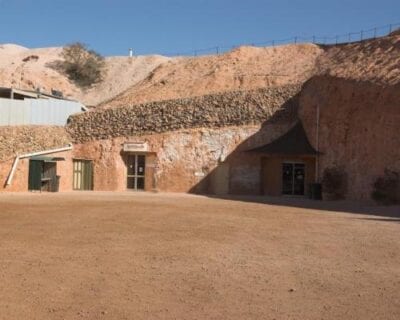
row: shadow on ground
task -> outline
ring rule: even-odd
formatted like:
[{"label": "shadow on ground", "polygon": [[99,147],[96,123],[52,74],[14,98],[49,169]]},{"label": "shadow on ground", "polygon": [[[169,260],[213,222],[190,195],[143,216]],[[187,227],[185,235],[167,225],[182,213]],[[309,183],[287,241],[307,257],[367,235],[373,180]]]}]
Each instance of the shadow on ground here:
[{"label": "shadow on ground", "polygon": [[400,222],[400,205],[392,206],[380,206],[365,202],[359,202],[346,200],[334,201],[311,200],[306,198],[286,197],[257,196],[237,195],[229,195],[225,196],[215,195],[204,195],[211,198],[247,202],[257,203],[280,206],[285,206],[305,209],[318,210],[322,210],[332,212],[343,212],[355,214],[370,215],[381,217],[387,217],[385,218],[362,218],[362,219],[382,221]]},{"label": "shadow on ground", "polygon": [[386,218],[382,218],[376,217],[378,218],[356,218],[359,220],[376,221],[385,222],[389,222],[400,223],[400,218],[392,217]]}]

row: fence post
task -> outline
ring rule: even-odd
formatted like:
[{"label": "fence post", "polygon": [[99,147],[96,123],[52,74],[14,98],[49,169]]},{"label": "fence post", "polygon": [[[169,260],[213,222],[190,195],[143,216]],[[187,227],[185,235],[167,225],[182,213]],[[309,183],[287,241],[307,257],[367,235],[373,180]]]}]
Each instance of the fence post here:
[{"label": "fence post", "polygon": [[338,36],[336,34],[335,39],[335,43],[337,46],[338,42]]},{"label": "fence post", "polygon": [[360,39],[362,42],[363,38],[363,31],[364,30],[360,31]]},{"label": "fence post", "polygon": [[351,42],[351,33],[349,33],[348,36],[348,42]]},{"label": "fence post", "polygon": [[314,38],[316,38],[314,34],[312,38],[312,43],[315,44],[316,40],[315,42],[316,39]]},{"label": "fence post", "polygon": [[276,41],[272,40],[272,44],[273,48],[275,46],[275,42]]},{"label": "fence post", "polygon": [[392,24],[390,24],[389,27],[389,35],[392,31]]},{"label": "fence post", "polygon": [[217,45],[216,50],[217,55],[219,55],[219,47]]},{"label": "fence post", "polygon": [[377,33],[377,29],[375,26],[374,31],[374,40],[376,37]]},{"label": "fence post", "polygon": [[294,37],[294,43],[297,44],[297,37],[298,36]]}]

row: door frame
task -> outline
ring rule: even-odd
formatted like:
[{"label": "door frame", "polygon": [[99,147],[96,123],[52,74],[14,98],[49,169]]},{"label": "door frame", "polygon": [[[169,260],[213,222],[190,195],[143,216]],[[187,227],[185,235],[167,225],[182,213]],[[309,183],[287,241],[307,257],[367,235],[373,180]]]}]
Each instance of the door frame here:
[{"label": "door frame", "polygon": [[31,191],[41,191],[42,189],[42,185],[43,165],[43,161],[29,159],[28,183],[28,190]]},{"label": "door frame", "polygon": [[55,192],[57,189],[57,161],[49,161],[33,159],[29,159],[28,184],[28,191],[41,191]]},{"label": "door frame", "polygon": [[[281,171],[281,173],[282,187],[281,192],[283,196],[296,197],[302,197],[306,195],[306,183],[307,175],[306,177],[307,171],[307,166],[305,162],[301,160],[283,160],[281,164],[281,169],[282,171],[283,169],[283,165],[286,164],[291,164],[292,166],[292,193],[290,194],[284,194],[283,191],[283,178],[282,176],[283,172]],[[295,165],[297,164],[301,164],[305,167],[303,167],[304,171],[303,184],[303,194],[300,195],[294,194],[295,176],[294,174],[295,170]]]},{"label": "door frame", "polygon": [[[73,158],[72,161],[72,169],[73,173],[72,184],[72,189],[78,191],[90,191],[94,189],[94,169],[93,160],[89,159]],[[82,188],[75,188],[75,174],[80,174],[81,178],[81,182]],[[75,163],[76,163],[81,161],[82,165],[82,169],[80,170],[75,170]],[[87,177],[89,174],[89,182],[88,180],[89,188],[85,190],[85,185],[84,181]],[[85,172],[85,165],[90,162],[90,168],[89,172]]]},{"label": "door frame", "polygon": [[[126,155],[126,185],[126,189],[132,191],[145,191],[146,187],[146,165],[147,157],[145,153],[137,152],[131,152]],[[138,166],[138,160],[139,156],[143,156],[144,158],[144,174],[142,175],[137,174]],[[131,175],[127,174],[129,173],[129,159],[130,157],[134,157],[134,173],[136,174]],[[133,177],[134,181],[134,187],[129,189],[128,184],[128,179]],[[138,180],[139,178],[143,178],[143,188],[138,188]]]}]

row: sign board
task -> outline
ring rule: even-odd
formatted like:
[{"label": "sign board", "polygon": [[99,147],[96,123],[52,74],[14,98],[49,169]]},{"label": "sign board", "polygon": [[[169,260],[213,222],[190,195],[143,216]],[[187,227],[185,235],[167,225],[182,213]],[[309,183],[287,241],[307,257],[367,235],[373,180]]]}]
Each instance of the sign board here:
[{"label": "sign board", "polygon": [[123,151],[128,152],[147,152],[149,148],[148,149],[148,144],[145,142],[127,142],[123,144]]}]

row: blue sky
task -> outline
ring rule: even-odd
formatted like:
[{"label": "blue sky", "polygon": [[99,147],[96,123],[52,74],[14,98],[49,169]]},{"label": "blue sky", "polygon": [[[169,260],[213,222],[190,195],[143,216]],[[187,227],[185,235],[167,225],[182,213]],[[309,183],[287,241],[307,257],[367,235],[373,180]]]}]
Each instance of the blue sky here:
[{"label": "blue sky", "polygon": [[76,41],[84,42],[103,55],[125,55],[132,46],[136,54],[184,52],[190,50],[217,46],[228,46],[249,43],[256,43],[295,36],[332,36],[391,23],[400,23],[400,0],[381,0],[377,1],[361,0],[298,0],[279,0],[274,1],[262,0],[145,0],[139,1],[113,0],[0,0],[0,43],[15,43],[29,47],[38,47],[59,46]]}]

